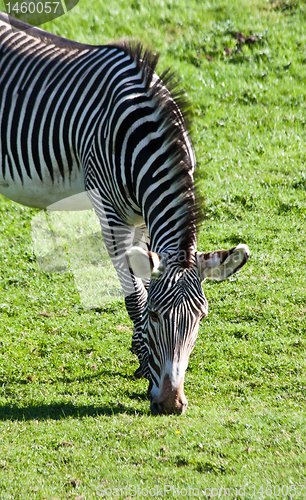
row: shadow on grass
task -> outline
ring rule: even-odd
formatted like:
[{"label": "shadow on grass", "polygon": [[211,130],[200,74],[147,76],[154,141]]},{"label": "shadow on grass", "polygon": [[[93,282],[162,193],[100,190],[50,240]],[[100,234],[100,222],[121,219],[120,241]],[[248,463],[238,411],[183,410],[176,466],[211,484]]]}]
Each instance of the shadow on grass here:
[{"label": "shadow on grass", "polygon": [[[79,383],[90,382],[96,379],[100,379],[100,377],[102,382],[104,377],[109,377],[111,380],[115,377],[119,377],[126,380],[135,381],[135,376],[133,375],[125,374],[121,372],[117,371],[118,372],[103,369],[98,371],[93,374],[72,377],[67,375],[59,375],[55,377],[51,377],[46,380],[40,380],[36,383],[45,384],[55,384],[59,383],[68,384],[79,382]],[[13,377],[10,379],[0,379],[0,387],[9,383],[16,385],[24,385],[33,383],[32,377],[16,379]]]},{"label": "shadow on grass", "polygon": [[[41,404],[35,404],[21,407],[16,404],[7,404],[0,407],[0,421],[13,420],[23,421],[38,420],[64,420],[70,418],[81,418],[89,416],[96,416],[103,415],[110,416],[118,414],[141,415],[147,414],[147,412],[135,409],[124,404],[118,404],[101,406],[89,405],[77,405],[61,403]],[[61,376],[53,377],[46,381],[41,380],[37,381],[33,381],[32,377],[24,379],[10,380],[0,380],[0,386],[6,386],[7,384],[22,385],[34,384],[40,386],[59,384],[86,383],[100,378],[105,381],[105,375],[110,378],[119,377],[126,380],[135,380],[135,376],[103,369],[93,374],[77,377]],[[138,401],[147,400],[147,393],[139,393],[126,391],[125,392],[130,399]]]},{"label": "shadow on grass", "polygon": [[150,399],[150,398],[147,393],[138,393],[134,392],[130,393],[129,389],[128,391],[127,389],[126,394],[128,398],[133,399],[141,401],[149,401]]},{"label": "shadow on grass", "polygon": [[111,416],[119,414],[140,415],[146,415],[147,412],[135,410],[135,408],[128,407],[120,404],[112,406],[105,406],[97,407],[93,405],[83,406],[77,406],[70,404],[53,404],[49,405],[43,405],[20,407],[16,405],[5,405],[0,407],[0,421],[14,420],[21,421],[40,420],[38,421],[49,420],[65,420],[71,418],[82,418],[90,416],[96,417],[102,415]]},{"label": "shadow on grass", "polygon": [[[114,379],[114,377],[119,377],[122,379],[129,381],[135,381],[135,376],[133,375],[124,374],[120,372],[116,372],[109,370],[102,370],[94,374],[82,376],[79,377],[59,376],[47,382],[52,384],[57,383],[61,383],[68,384],[78,382],[82,383],[86,382],[90,382],[96,379],[101,379],[101,381],[105,381],[105,377],[109,377],[110,381]],[[23,383],[27,383],[26,379]]]}]

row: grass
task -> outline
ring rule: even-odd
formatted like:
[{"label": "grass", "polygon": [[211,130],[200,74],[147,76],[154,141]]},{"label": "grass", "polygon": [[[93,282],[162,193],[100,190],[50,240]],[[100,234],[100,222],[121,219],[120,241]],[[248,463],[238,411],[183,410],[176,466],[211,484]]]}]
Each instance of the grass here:
[{"label": "grass", "polygon": [[135,490],[113,490],[131,485],[140,488],[137,498],[148,498],[145,488],[172,486],[180,489],[179,493],[162,489],[165,498],[182,498],[187,487],[187,497],[256,500],[260,498],[305,498],[306,436],[305,413],[306,283],[305,273],[306,221],[305,191],[306,187],[305,147],[306,3],[290,0],[239,0],[233,1],[133,0],[89,2],[82,1],[67,15],[45,25],[46,29],[66,37],[94,44],[124,37],[139,39],[161,53],[159,72],[170,66],[177,72],[191,104],[193,119],[192,136],[198,163],[198,183],[204,202],[204,218],[198,244],[199,250],[227,248],[243,241],[249,245],[253,256],[241,273],[224,283],[204,283],[204,289],[210,305],[209,317],[201,325],[198,341],[190,360],[185,386],[190,408],[183,417],[151,417],[145,395],[147,382],[132,378],[138,363],[129,351],[132,327],[121,301],[91,311],[83,308],[71,273],[48,274],[40,271],[32,249],[30,222],[37,212],[1,198],[0,287],[0,499],[93,499],[109,493],[109,498],[132,498]]}]

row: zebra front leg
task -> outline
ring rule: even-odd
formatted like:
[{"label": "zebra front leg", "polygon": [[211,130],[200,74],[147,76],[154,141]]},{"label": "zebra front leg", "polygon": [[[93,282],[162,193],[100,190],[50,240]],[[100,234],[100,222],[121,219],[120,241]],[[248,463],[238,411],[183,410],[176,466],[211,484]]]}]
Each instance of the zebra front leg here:
[{"label": "zebra front leg", "polygon": [[[145,294],[142,287],[138,287],[137,292],[126,299],[126,306],[128,311],[130,311],[130,315],[134,324],[131,351],[136,354],[139,353],[142,343],[142,328],[141,324],[142,318],[142,313],[147,297],[147,292]],[[150,243],[148,231],[146,225],[144,224],[135,228],[132,246],[139,246],[145,250],[149,250],[149,243]],[[146,292],[148,291],[150,280],[149,278],[146,279],[142,278],[142,283]],[[140,366],[135,373],[136,378],[141,378],[143,375],[142,367]],[[141,314],[136,316],[136,311],[140,311]]]},{"label": "zebra front leg", "polygon": [[[142,314],[147,298],[147,293],[143,281],[135,276],[130,270],[126,255],[127,250],[132,246],[135,239],[143,239],[139,230],[135,236],[136,231],[135,227],[126,225],[106,200],[102,200],[102,197],[97,189],[92,189],[88,193],[96,213],[99,218],[101,226],[103,238],[112,262],[116,271],[124,294],[127,311],[134,325],[132,341],[132,351],[137,354],[141,366],[136,370],[135,375],[139,377],[146,374],[147,357],[146,350],[142,337]],[[147,243],[143,242],[144,246]]]},{"label": "zebra front leg", "polygon": [[134,374],[136,378],[141,378],[144,376],[143,363],[143,359],[142,346],[143,342],[142,333],[142,311],[147,298],[146,290],[141,289],[131,295],[127,296],[125,299],[126,308],[130,317],[132,320],[134,325],[131,348],[131,352],[137,355],[140,363],[140,365]]},{"label": "zebra front leg", "polygon": [[148,360],[147,349],[143,339],[142,330],[142,314],[147,298],[147,292],[141,279],[135,277],[129,268],[126,261],[126,256],[114,259],[113,263],[118,275],[125,297],[126,308],[130,318],[133,322],[134,327],[133,331],[131,351],[136,354],[139,360],[140,366],[135,372],[135,377],[139,378],[143,377],[148,378]]},{"label": "zebra front leg", "polygon": [[[126,308],[129,315],[134,324],[132,340],[131,351],[138,356],[140,365],[135,372],[135,377],[138,378],[144,377],[148,378],[147,367],[148,363],[147,358],[147,350],[143,340],[142,329],[142,314],[147,298],[147,292],[149,285],[150,279],[137,278],[132,272],[126,259],[126,252],[130,247],[135,245],[148,250],[149,242],[147,227],[143,225],[138,227],[124,226],[120,228],[120,245],[121,265],[115,258],[113,261],[115,267],[124,292]],[[124,255],[121,254],[123,247],[125,251]],[[117,241],[117,249],[119,247]]]},{"label": "zebra front leg", "polygon": [[149,379],[148,366],[148,358],[147,349],[143,339],[142,330],[142,314],[147,298],[147,292],[142,280],[134,276],[129,267],[126,257],[126,251],[124,254],[116,257],[112,256],[112,261],[117,273],[125,298],[126,307],[128,314],[134,325],[131,351],[136,354],[139,360],[140,366],[135,372],[135,376],[138,378],[144,377]]},{"label": "zebra front leg", "polygon": [[[148,363],[148,359],[146,347],[143,340],[142,329],[142,314],[147,298],[147,291],[144,285],[143,280],[134,276],[129,267],[126,256],[129,245],[127,244],[123,251],[122,246],[120,250],[120,255],[114,255],[113,252],[109,252],[111,259],[116,271],[125,297],[125,303],[128,314],[134,325],[133,330],[131,350],[136,354],[139,360],[140,366],[135,372],[135,375],[138,379],[144,375],[147,379],[148,373],[147,367]],[[107,241],[104,235],[104,231],[102,229],[104,240],[108,249]]]}]

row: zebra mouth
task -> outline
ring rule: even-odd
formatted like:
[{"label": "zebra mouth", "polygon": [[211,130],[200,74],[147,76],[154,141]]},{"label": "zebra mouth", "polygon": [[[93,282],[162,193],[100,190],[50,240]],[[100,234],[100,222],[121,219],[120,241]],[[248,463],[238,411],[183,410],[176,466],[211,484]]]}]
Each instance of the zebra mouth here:
[{"label": "zebra mouth", "polygon": [[178,387],[173,387],[171,380],[168,373],[163,377],[162,387],[159,391],[155,396],[151,397],[151,404],[150,404],[152,415],[163,414],[175,414],[180,415],[186,412],[188,402],[183,391],[184,383],[184,379],[182,376]]},{"label": "zebra mouth", "polygon": [[157,401],[152,400],[150,406],[151,411],[153,415],[160,415],[175,414],[180,415],[185,413],[187,408],[187,402],[185,403],[175,403],[173,407],[168,404],[161,403],[155,402]]}]

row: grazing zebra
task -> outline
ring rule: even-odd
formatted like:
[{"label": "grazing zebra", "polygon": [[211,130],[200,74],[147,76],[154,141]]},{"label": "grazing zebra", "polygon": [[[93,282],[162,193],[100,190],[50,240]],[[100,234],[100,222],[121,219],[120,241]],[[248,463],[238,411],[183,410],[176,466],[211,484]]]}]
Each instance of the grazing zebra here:
[{"label": "grazing zebra", "polygon": [[[158,78],[155,72],[157,58],[139,46],[133,48],[126,43],[100,46],[92,46],[74,42],[51,34],[0,13],[0,193],[26,206],[43,208],[81,192],[87,192],[100,219],[104,239],[123,288],[128,313],[134,324],[132,348],[141,363],[136,375],[144,375],[149,381],[152,413],[183,413],[188,406],[183,387],[188,360],[195,343],[200,322],[209,308],[200,283],[206,278],[222,280],[232,275],[246,263],[250,254],[246,245],[239,245],[231,250],[201,253],[196,250],[196,208],[193,179],[195,157],[182,114],[174,97],[165,84],[167,77]],[[135,246],[141,232],[142,244]]]}]

